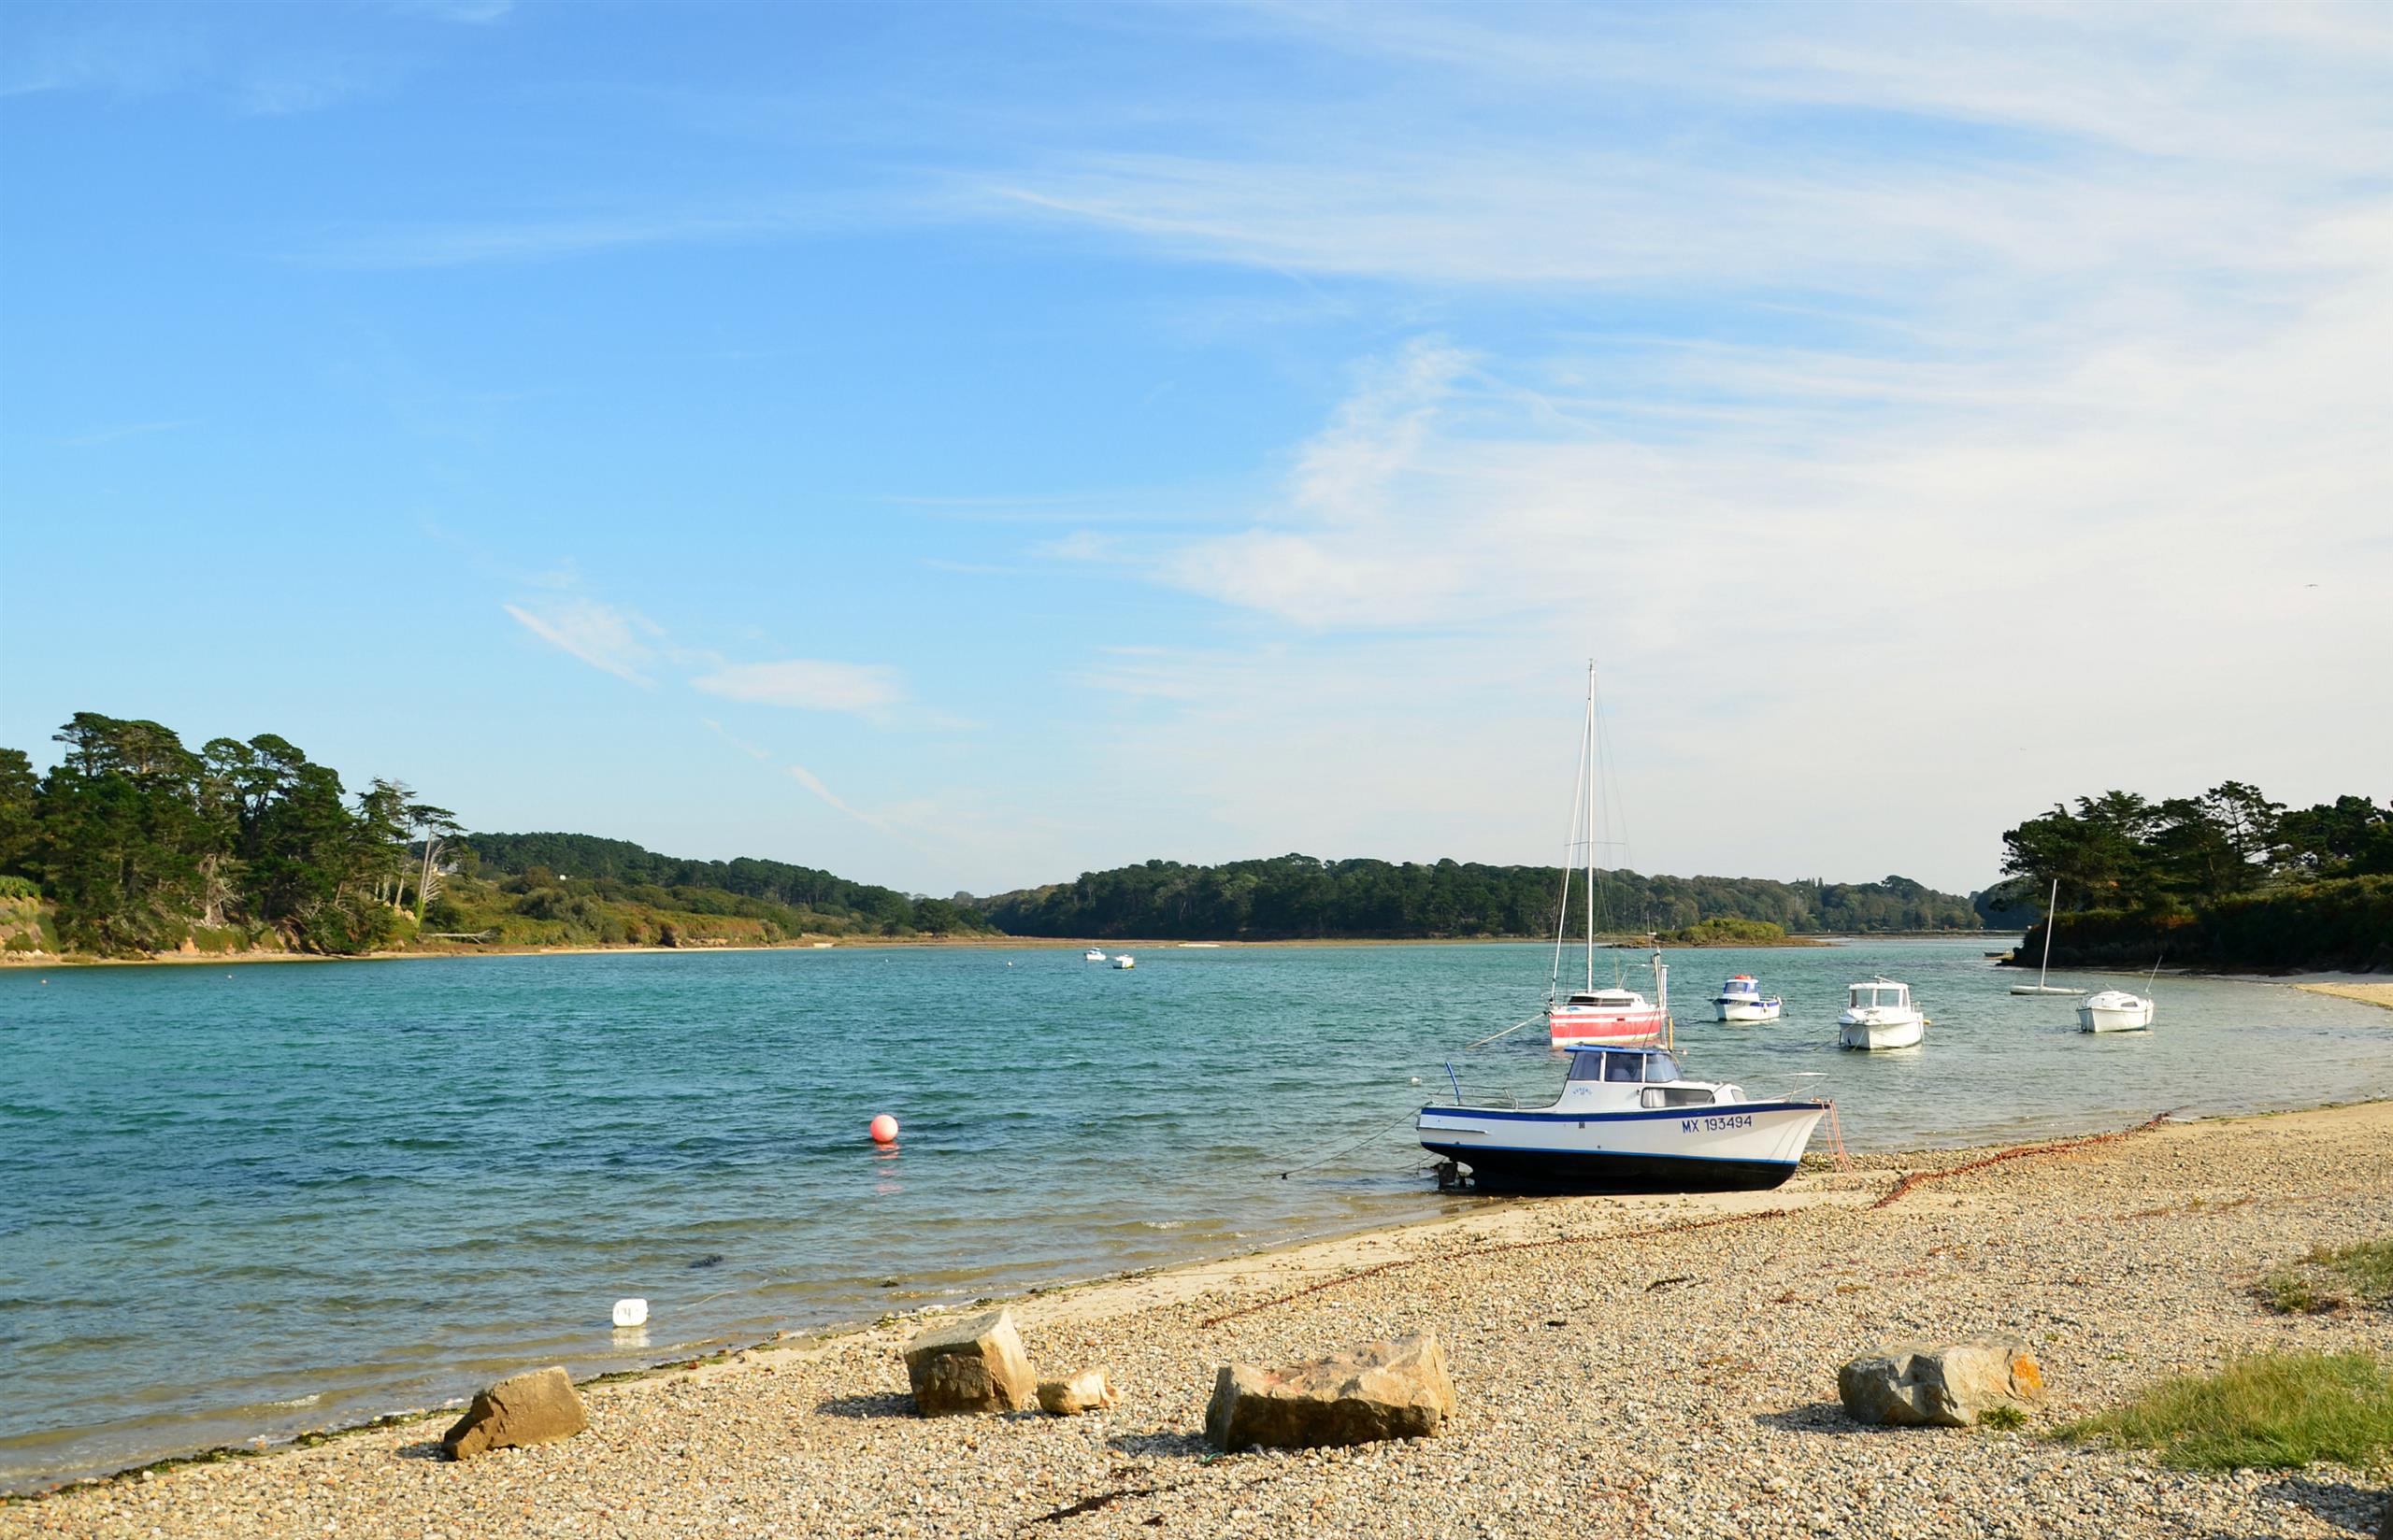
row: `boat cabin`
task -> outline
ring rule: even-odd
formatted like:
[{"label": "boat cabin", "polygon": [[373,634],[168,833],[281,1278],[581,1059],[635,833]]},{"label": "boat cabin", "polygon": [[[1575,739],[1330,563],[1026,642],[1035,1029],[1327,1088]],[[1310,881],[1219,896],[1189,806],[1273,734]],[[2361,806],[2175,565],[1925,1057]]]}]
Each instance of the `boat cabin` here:
[{"label": "boat cabin", "polygon": [[1896,1010],[1909,1010],[1911,1004],[1907,985],[1881,978],[1866,983],[1856,983],[1849,987],[1850,1010],[1856,1012],[1873,1008]]},{"label": "boat cabin", "polygon": [[1741,997],[1756,997],[1759,992],[1757,980],[1752,976],[1739,975],[1726,981],[1721,988],[1722,998]]},{"label": "boat cabin", "polygon": [[1574,1103],[1591,1103],[1612,1107],[1655,1108],[1711,1105],[1719,1100],[1721,1088],[1709,1083],[1685,1081],[1676,1058],[1667,1049],[1583,1047],[1570,1049],[1571,1062],[1559,1105],[1568,1106]]}]

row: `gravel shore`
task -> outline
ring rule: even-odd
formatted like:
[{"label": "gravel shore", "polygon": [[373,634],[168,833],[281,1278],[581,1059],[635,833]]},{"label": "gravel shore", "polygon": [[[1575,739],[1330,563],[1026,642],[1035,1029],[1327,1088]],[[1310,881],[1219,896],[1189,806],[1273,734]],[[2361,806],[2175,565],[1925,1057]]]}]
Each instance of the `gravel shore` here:
[{"label": "gravel shore", "polygon": [[[2117,1403],[2158,1376],[2212,1368],[2237,1352],[2294,1348],[2393,1352],[2393,1313],[2276,1317],[2251,1291],[2257,1275],[2315,1246],[2393,1235],[2393,1103],[2161,1128],[1918,1181],[1888,1206],[1873,1207],[1910,1171],[1951,1171],[1987,1152],[1949,1151],[1810,1169],[1779,1192],[1712,1198],[1493,1201],[1470,1217],[1017,1301],[1023,1337],[1044,1376],[1103,1364],[1123,1394],[1114,1413],[1082,1418],[912,1419],[894,1326],[818,1343],[782,1342],[693,1371],[585,1388],[593,1430],[569,1442],[452,1464],[437,1459],[438,1418],[250,1460],[173,1468],[0,1507],[0,1536],[178,1537],[814,1536],[1662,1536],[2343,1537],[2372,1533],[2388,1472],[2183,1474],[2139,1454],[2072,1448],[2042,1436],[2057,1422]],[[1441,1437],[1348,1451],[1211,1458],[1199,1434],[1215,1366],[1233,1359],[1271,1365],[1418,1330],[1443,1336],[1461,1409]],[[1858,1429],[1834,1404],[1836,1365],[1884,1340],[2012,1333],[2034,1345],[2053,1402],[2017,1433]]]}]

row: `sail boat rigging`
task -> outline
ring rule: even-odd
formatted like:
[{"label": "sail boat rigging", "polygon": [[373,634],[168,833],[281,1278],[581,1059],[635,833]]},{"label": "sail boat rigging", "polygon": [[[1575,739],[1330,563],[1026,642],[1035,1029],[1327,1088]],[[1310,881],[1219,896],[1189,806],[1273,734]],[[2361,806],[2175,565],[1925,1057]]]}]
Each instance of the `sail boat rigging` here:
[{"label": "sail boat rigging", "polygon": [[[1669,1032],[1667,970],[1657,948],[1651,954],[1657,999],[1650,1004],[1642,994],[1623,987],[1616,977],[1612,988],[1598,989],[1595,982],[1596,915],[1599,887],[1598,858],[1598,781],[1601,760],[1598,729],[1595,664],[1590,661],[1577,784],[1573,791],[1570,837],[1566,843],[1556,919],[1556,939],[1545,1013],[1551,1039],[1556,1045],[1644,1046],[1661,1043]],[[1565,996],[1560,982],[1569,927],[1569,906],[1575,858],[1583,848],[1584,901],[1583,986]]]},{"label": "sail boat rigging", "polygon": [[2056,923],[2057,877],[2053,882],[2044,923],[2045,934],[2038,983],[2034,986],[2013,985],[2009,991],[2014,995],[2059,995],[2073,996],[2085,994],[2085,989],[2047,985],[2047,977],[2052,939]]}]

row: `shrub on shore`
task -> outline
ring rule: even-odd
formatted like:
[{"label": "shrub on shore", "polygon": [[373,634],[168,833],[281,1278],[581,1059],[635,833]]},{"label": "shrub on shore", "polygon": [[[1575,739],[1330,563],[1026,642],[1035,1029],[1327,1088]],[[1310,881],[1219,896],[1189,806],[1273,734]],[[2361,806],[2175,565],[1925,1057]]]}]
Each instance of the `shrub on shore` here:
[{"label": "shrub on shore", "polygon": [[2393,1449],[2393,1376],[2369,1353],[2293,1353],[2263,1354],[2236,1360],[2215,1375],[2181,1376],[2161,1382],[2132,1404],[2070,1425],[2059,1432],[2067,1441],[2154,1448],[2170,1464],[2187,1469],[2299,1468],[2325,1460],[2363,1468]]}]

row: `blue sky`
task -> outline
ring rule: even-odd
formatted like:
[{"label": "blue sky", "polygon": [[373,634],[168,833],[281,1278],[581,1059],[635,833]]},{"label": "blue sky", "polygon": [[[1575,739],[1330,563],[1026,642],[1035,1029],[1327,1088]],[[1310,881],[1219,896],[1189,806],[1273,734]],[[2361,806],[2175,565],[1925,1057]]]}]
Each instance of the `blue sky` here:
[{"label": "blue sky", "polygon": [[2381,708],[2393,618],[2393,27],[2382,7],[654,7],[394,1],[368,6],[9,6],[0,29],[0,740],[34,750],[75,709],[159,718],[193,739],[278,731],[351,777],[396,777],[482,828],[586,830],[693,856],[772,855],[922,891],[996,891],[1131,860],[1281,853],[1549,861],[1565,836],[1581,667],[1602,658],[1629,863],[1649,870],[1984,885],[2003,827],[2057,799],[2116,785],[2170,794],[2239,777],[2292,801],[2392,789],[2393,716]]}]

